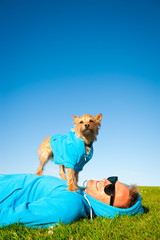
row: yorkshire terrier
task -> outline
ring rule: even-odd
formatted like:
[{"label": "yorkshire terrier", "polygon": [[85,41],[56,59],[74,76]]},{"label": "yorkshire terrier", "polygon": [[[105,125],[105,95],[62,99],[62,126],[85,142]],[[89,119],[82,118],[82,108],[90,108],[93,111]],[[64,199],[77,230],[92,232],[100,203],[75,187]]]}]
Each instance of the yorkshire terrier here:
[{"label": "yorkshire terrier", "polygon": [[[74,119],[74,126],[68,134],[69,135],[64,135],[60,134],[45,138],[38,150],[40,165],[37,171],[36,175],[42,175],[43,168],[47,161],[52,158],[54,159],[54,163],[59,164],[60,169],[59,173],[62,179],[67,180],[68,190],[77,192],[76,191],[78,188],[77,184],[78,180],[78,173],[82,170],[84,165],[92,158],[93,152],[93,147],[92,145],[96,138],[98,134],[99,127],[101,126],[102,114],[99,114],[95,116],[89,114],[85,114],[80,117],[76,116],[76,117],[72,115]],[[67,171],[68,178],[66,179],[65,168]]]}]

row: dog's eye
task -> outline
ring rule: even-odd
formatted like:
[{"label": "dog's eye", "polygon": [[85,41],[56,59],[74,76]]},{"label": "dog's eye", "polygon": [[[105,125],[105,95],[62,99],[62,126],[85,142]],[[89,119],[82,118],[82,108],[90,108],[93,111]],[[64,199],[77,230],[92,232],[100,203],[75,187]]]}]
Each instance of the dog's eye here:
[{"label": "dog's eye", "polygon": [[95,121],[92,120],[88,121],[93,123]]},{"label": "dog's eye", "polygon": [[84,123],[82,122],[84,121],[80,121],[80,124]]}]

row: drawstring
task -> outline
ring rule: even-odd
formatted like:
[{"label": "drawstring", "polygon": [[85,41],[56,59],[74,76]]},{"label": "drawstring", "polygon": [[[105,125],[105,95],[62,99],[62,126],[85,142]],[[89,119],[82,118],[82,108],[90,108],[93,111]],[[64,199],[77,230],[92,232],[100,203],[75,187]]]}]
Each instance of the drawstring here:
[{"label": "drawstring", "polygon": [[92,208],[90,203],[87,197],[88,196],[84,194],[84,196],[90,207],[90,216],[91,220],[93,220],[92,215]]},{"label": "drawstring", "polygon": [[83,183],[83,187],[86,187],[85,184],[87,181],[86,179]]},{"label": "drawstring", "polygon": [[[93,216],[92,212],[92,208],[90,203],[88,199],[86,194],[84,194],[84,198],[85,198],[90,208],[90,217],[92,221],[93,219],[92,214]],[[86,179],[83,183],[83,187],[86,188],[85,184],[86,185],[85,183],[88,181]]]}]

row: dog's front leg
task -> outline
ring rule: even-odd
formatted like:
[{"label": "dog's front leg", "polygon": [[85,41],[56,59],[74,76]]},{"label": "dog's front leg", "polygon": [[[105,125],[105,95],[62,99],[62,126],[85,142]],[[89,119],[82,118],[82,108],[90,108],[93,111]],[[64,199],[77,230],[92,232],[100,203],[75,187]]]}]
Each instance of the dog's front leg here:
[{"label": "dog's front leg", "polygon": [[75,183],[75,179],[74,181],[75,175],[75,173],[73,169],[67,168],[68,180],[68,191],[72,191],[76,192]]}]

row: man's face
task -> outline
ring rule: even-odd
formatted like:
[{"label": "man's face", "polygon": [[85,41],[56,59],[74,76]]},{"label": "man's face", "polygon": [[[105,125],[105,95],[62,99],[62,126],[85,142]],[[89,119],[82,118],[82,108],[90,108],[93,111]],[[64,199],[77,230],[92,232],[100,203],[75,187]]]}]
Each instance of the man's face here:
[{"label": "man's face", "polygon": [[[110,199],[111,197],[104,192],[104,187],[109,184],[111,184],[110,180],[104,179],[100,181],[93,180],[89,180],[87,183],[87,187],[85,190],[86,193],[92,197],[100,201],[109,205],[110,203]],[[115,185],[115,192],[113,206],[115,207],[122,208],[126,208],[129,200],[129,189],[126,185],[121,183],[122,182],[117,181]]]}]

